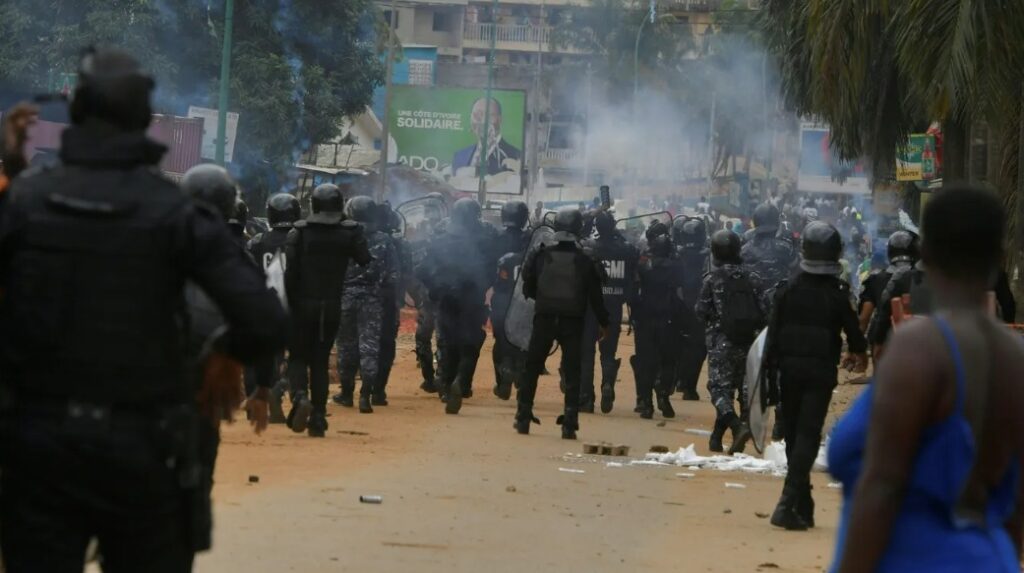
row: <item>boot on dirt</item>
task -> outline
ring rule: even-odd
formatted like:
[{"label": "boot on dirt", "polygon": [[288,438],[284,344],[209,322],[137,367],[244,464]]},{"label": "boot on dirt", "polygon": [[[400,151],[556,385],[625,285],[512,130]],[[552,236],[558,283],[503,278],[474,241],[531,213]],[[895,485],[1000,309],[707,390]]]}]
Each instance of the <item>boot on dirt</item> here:
[{"label": "boot on dirt", "polygon": [[786,486],[784,489],[777,506],[772,515],[770,521],[773,526],[779,527],[791,531],[804,531],[808,529],[808,525],[800,516],[797,511],[796,506],[799,498],[798,493],[792,486]]},{"label": "boot on dirt", "polygon": [[807,483],[798,496],[795,509],[800,518],[804,521],[808,528],[815,528],[814,514],[815,504],[811,492],[814,487]]},{"label": "boot on dirt", "polygon": [[682,399],[685,401],[700,401],[700,396],[695,388],[686,388],[682,390]]},{"label": "boot on dirt", "polygon": [[373,410],[371,400],[371,396],[367,395],[361,395],[359,399],[359,413],[366,414],[373,413]]},{"label": "boot on dirt", "polygon": [[675,417],[675,412],[668,395],[659,395],[657,398],[657,405],[658,409],[662,414],[664,418],[671,419]]},{"label": "boot on dirt", "polygon": [[347,391],[343,390],[332,397],[332,400],[337,404],[343,407],[352,408],[354,405],[354,397],[352,391]]},{"label": "boot on dirt", "polygon": [[381,392],[376,392],[372,394],[371,401],[372,406],[387,406],[389,405],[386,394],[387,393]]},{"label": "boot on dirt", "polygon": [[709,449],[711,452],[720,453],[724,452],[722,440],[725,432],[728,427],[728,420],[719,414],[716,418],[713,430],[709,440]]},{"label": "boot on dirt", "polygon": [[611,412],[613,408],[615,399],[615,394],[614,387],[610,385],[603,385],[601,389],[601,400],[600,409],[603,414],[607,414]]},{"label": "boot on dirt", "polygon": [[594,396],[583,396],[580,401],[579,412],[584,413],[593,414],[595,410],[595,401]]},{"label": "boot on dirt", "polygon": [[557,422],[562,428],[562,439],[569,440],[576,440],[577,436],[576,432],[579,428],[578,421],[578,412],[570,409],[566,409],[564,414],[558,417]]},{"label": "boot on dirt", "polygon": [[638,413],[642,419],[653,419],[654,413],[654,407],[652,403],[650,398],[640,399],[638,406]]},{"label": "boot on dirt", "polygon": [[493,392],[495,396],[502,400],[506,401],[510,399],[512,390],[512,385],[507,383],[497,383],[494,387]]},{"label": "boot on dirt", "polygon": [[520,435],[528,435],[530,430],[530,424],[533,423],[540,425],[540,420],[535,417],[531,408],[525,407],[520,405],[517,409],[515,420],[513,426]]},{"label": "boot on dirt", "polygon": [[295,395],[292,408],[286,420],[289,428],[296,433],[301,433],[306,431],[312,410],[312,404],[307,396],[304,392],[300,392]]},{"label": "boot on dirt", "polygon": [[419,386],[421,390],[427,393],[432,394],[437,394],[439,390],[434,381],[425,379]]},{"label": "boot on dirt", "polygon": [[464,395],[460,380],[456,379],[447,392],[447,397],[445,410],[446,414],[454,415],[458,414],[461,408]]},{"label": "boot on dirt", "polygon": [[743,422],[738,418],[733,418],[729,425],[732,435],[733,440],[727,454],[731,455],[743,452],[747,443],[752,437],[752,433],[747,423]]},{"label": "boot on dirt", "polygon": [[321,438],[325,437],[326,430],[328,429],[328,423],[324,414],[319,413],[315,413],[310,418],[308,426],[308,436]]},{"label": "boot on dirt", "polygon": [[274,424],[283,424],[288,420],[284,413],[282,403],[283,397],[287,390],[288,384],[287,380],[281,380],[270,390],[269,409],[270,414],[269,423]]}]

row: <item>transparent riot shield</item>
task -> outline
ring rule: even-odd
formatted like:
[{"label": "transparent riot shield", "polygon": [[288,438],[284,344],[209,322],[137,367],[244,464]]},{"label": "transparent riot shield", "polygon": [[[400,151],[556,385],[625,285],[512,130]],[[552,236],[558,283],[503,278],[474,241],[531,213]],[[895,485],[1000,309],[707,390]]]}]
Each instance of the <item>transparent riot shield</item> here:
[{"label": "transparent riot shield", "polygon": [[[534,300],[524,297],[521,268],[516,277],[512,296],[505,317],[505,334],[510,343],[520,350],[525,352],[528,348],[533,329],[534,307]],[[530,260],[532,254],[536,252],[542,245],[553,245],[555,230],[546,224],[534,229],[531,235],[531,239],[526,251],[526,260]]]},{"label": "transparent riot shield", "polygon": [[448,217],[448,206],[441,195],[427,195],[400,204],[394,210],[399,216],[403,223],[403,235],[409,246],[413,264],[418,265],[425,255],[427,243],[437,231],[442,221]]},{"label": "transparent riot shield", "polygon": [[654,222],[661,222],[671,228],[672,222],[672,218],[671,214],[665,211],[660,211],[640,215],[636,215],[623,218],[616,220],[616,228],[626,239],[631,244],[635,246],[641,246],[646,245],[645,232]]},{"label": "transparent riot shield", "polygon": [[749,409],[748,407],[749,418],[748,422],[752,435],[752,441],[758,453],[763,453],[766,445],[768,445],[774,417],[774,407],[768,405],[768,383],[766,370],[763,366],[764,350],[768,329],[764,329],[755,340],[748,353],[744,383],[748,391]]}]

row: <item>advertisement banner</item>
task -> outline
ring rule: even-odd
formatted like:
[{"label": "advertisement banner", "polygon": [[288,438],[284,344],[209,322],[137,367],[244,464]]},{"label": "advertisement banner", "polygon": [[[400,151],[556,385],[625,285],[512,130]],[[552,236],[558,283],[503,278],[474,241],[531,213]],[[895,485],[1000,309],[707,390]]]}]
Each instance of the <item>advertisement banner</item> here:
[{"label": "advertisement banner", "polygon": [[523,187],[526,95],[524,91],[492,90],[488,135],[489,145],[482,145],[487,107],[484,89],[436,88],[397,85],[392,87],[391,107],[389,111],[390,135],[397,149],[397,162],[438,175],[460,191],[475,192],[478,188],[478,169],[483,148],[487,150],[483,159],[488,193],[521,194]]},{"label": "advertisement banner", "polygon": [[[830,129],[826,126],[810,123],[806,123],[801,126],[801,155],[797,186],[799,191],[815,193],[854,194],[870,194],[869,180],[862,163],[845,162],[836,159],[830,147]],[[838,182],[845,177],[844,183]]]},{"label": "advertisement banner", "polygon": [[907,145],[901,149],[897,156],[896,167],[897,181],[923,181],[930,180],[936,177],[936,159],[935,136],[926,134],[912,134],[909,138]]}]

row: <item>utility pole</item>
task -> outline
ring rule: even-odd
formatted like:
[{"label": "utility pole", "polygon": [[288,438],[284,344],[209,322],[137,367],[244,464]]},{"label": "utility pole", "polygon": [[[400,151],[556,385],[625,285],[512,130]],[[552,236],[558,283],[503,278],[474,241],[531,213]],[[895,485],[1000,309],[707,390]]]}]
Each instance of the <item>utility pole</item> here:
[{"label": "utility pole", "polygon": [[390,7],[389,30],[386,69],[385,100],[384,112],[382,120],[382,138],[380,182],[377,194],[377,201],[382,202],[385,198],[387,186],[387,175],[389,155],[389,143],[390,137],[389,133],[390,109],[392,100],[393,68],[393,47],[397,37],[397,8],[395,0],[391,0]]},{"label": "utility pole", "polygon": [[492,7],[492,31],[490,42],[487,84],[485,102],[485,121],[482,142],[483,149],[481,150],[478,169],[479,180],[478,187],[478,201],[482,207],[486,205],[486,174],[490,149],[489,139],[491,100],[492,96],[497,32],[497,16],[499,0],[493,0]]},{"label": "utility pole", "polygon": [[540,113],[541,79],[543,68],[543,62],[542,58],[545,28],[544,21],[545,0],[542,0],[540,12],[538,32],[537,59],[532,110],[533,122],[533,143],[531,157],[531,167],[530,172],[531,178],[528,189],[533,192],[539,179],[539,172],[540,166],[539,161],[540,153],[539,149],[540,135]]},{"label": "utility pole", "polygon": [[231,54],[232,48],[233,22],[234,0],[225,0],[225,11],[224,30],[218,108],[218,119],[215,158],[218,165],[225,165],[226,141],[226,132],[230,83]]}]

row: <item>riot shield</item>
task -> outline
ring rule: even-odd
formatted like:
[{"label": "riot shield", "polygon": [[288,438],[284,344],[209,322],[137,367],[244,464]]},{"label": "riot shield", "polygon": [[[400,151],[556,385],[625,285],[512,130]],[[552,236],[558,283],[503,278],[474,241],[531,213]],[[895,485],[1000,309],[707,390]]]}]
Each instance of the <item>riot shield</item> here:
[{"label": "riot shield", "polygon": [[448,217],[448,206],[441,195],[427,195],[400,204],[394,210],[399,216],[403,223],[403,235],[409,246],[411,259],[414,266],[420,264],[425,256],[427,243],[435,233],[442,221]]},{"label": "riot shield", "polygon": [[[513,346],[524,352],[528,349],[533,327],[534,309],[534,301],[525,297],[523,293],[522,273],[520,269],[516,276],[512,296],[505,317],[504,326],[506,337]],[[555,232],[552,227],[544,225],[536,228],[532,233],[530,242],[527,248],[525,260],[529,260],[532,254],[536,252],[542,245],[552,245]]]},{"label": "riot shield", "polygon": [[768,442],[772,427],[774,408],[768,405],[767,372],[763,367],[764,349],[768,329],[764,329],[755,340],[748,353],[744,383],[748,389],[749,409],[749,418],[748,423],[751,431],[753,444],[759,453],[763,453]]},{"label": "riot shield", "polygon": [[672,218],[671,214],[665,211],[661,211],[638,215],[630,216],[616,220],[616,228],[626,239],[631,245],[640,245],[645,244],[645,231],[655,222],[660,222],[671,228],[672,222]]},{"label": "riot shield", "polygon": [[273,257],[266,270],[266,286],[275,292],[284,307],[287,311],[288,307],[285,285],[285,253],[279,252],[273,256]]}]

